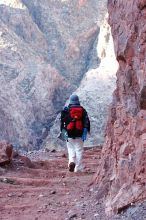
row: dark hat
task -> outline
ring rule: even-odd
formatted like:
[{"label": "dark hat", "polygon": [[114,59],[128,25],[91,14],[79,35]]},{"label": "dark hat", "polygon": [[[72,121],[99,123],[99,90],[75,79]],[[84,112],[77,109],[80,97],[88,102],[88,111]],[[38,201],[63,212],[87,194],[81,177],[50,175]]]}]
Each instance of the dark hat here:
[{"label": "dark hat", "polygon": [[79,99],[80,98],[76,95],[71,95],[70,98],[69,104],[75,105],[79,105],[80,104]]}]

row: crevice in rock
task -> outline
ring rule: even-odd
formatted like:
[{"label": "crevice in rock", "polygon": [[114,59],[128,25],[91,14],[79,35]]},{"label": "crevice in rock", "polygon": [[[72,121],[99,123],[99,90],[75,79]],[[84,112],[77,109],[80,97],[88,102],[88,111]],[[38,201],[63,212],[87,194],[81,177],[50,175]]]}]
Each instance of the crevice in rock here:
[{"label": "crevice in rock", "polygon": [[122,55],[118,55],[117,58],[118,63],[120,61],[124,61],[122,62],[126,63],[126,60],[124,56]]},{"label": "crevice in rock", "polygon": [[120,214],[126,212],[129,207],[132,207],[131,204],[132,203],[128,204],[118,209],[117,214]]},{"label": "crevice in rock", "polygon": [[138,4],[138,8],[142,11],[143,10],[146,8],[146,0],[140,0]]},{"label": "crevice in rock", "polygon": [[140,109],[142,109],[146,110],[146,84],[142,89],[140,93]]}]

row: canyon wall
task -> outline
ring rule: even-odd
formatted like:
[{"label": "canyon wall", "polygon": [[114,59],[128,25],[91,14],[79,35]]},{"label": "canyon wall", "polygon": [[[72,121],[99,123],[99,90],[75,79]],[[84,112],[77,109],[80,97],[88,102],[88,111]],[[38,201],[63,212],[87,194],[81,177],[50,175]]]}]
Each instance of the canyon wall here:
[{"label": "canyon wall", "polygon": [[115,50],[116,57],[119,63],[119,69],[117,73],[117,87],[115,91],[106,130],[106,138],[102,152],[101,166],[99,168],[96,177],[96,181],[98,184],[98,193],[97,198],[106,196],[105,206],[107,214],[111,214],[115,212],[121,212],[123,208],[127,207],[138,201],[146,200],[146,70],[146,0],[131,0],[127,1],[119,0],[118,1],[112,0],[108,0],[109,22],[110,23],[114,40]]},{"label": "canyon wall", "polygon": [[[0,84],[1,82],[0,91],[0,140],[6,140],[11,143],[16,147],[22,147],[30,149],[34,146],[39,147],[42,142],[42,139],[46,137],[49,125],[55,116],[55,111],[60,110],[56,108],[54,112],[54,100],[60,103],[57,99],[61,98],[62,93],[64,90],[68,91],[69,83],[58,73],[56,69],[52,67],[45,61],[43,57],[34,51],[28,44],[23,41],[6,25],[1,20],[0,33]],[[67,95],[63,96],[62,103],[67,99]],[[39,39],[39,32],[36,28],[35,32]],[[63,86],[60,88],[60,84]]]},{"label": "canyon wall", "polygon": [[[92,69],[92,68],[86,73],[81,81],[80,85],[74,93],[78,95],[80,100],[81,105],[87,110],[90,120],[91,124],[91,128],[90,135],[89,134],[87,140],[84,144],[84,146],[97,146],[103,144],[104,140],[105,131],[105,127],[107,122],[107,118],[109,106],[112,100],[112,94],[115,88],[116,80],[116,72],[118,68],[118,64],[116,60],[114,50],[113,41],[111,33],[111,29],[107,21],[108,17],[108,14],[106,14],[104,19],[101,24],[99,33],[98,38],[98,42],[96,50],[96,58],[100,59],[99,67]],[[50,130],[49,134],[46,140],[46,148],[63,146],[66,147],[66,144],[60,140],[56,138],[59,133],[60,129],[60,115],[58,115],[53,125]],[[68,102],[65,104],[68,105]]]},{"label": "canyon wall", "polygon": [[0,90],[0,139],[8,141],[18,148],[24,148],[29,150],[34,148],[38,149],[42,146],[57,115],[72,92],[77,89],[85,73],[90,69],[97,67],[101,60],[97,56],[96,47],[98,40],[99,28],[106,12],[106,0],[103,1],[99,0],[81,1],[77,0],[73,1],[49,0],[0,0],[0,81],[1,85]]}]

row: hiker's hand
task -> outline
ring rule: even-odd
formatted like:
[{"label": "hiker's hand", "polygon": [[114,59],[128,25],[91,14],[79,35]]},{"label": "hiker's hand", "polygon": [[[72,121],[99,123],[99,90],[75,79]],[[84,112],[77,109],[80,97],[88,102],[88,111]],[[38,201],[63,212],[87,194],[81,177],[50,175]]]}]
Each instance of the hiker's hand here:
[{"label": "hiker's hand", "polygon": [[69,110],[67,106],[65,106],[63,110],[64,112],[68,112],[68,110]]},{"label": "hiker's hand", "polygon": [[83,130],[82,139],[84,142],[87,138],[87,128],[85,128]]}]

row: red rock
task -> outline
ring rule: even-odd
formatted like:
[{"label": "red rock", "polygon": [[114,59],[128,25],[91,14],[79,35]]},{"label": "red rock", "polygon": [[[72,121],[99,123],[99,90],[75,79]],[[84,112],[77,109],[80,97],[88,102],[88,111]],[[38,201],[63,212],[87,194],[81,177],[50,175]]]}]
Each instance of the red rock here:
[{"label": "red rock", "polygon": [[146,74],[145,70],[146,68],[146,58],[145,35],[146,31],[145,18],[145,13],[146,1],[140,0],[120,1],[108,0],[109,20],[112,30],[114,40],[116,57],[119,63],[119,69],[117,73],[117,88],[114,94],[113,105],[110,111],[106,132],[106,139],[102,150],[101,163],[96,175],[96,182],[99,187],[99,192],[98,190],[99,197],[105,195],[106,197],[105,205],[107,214],[111,214],[119,212],[124,207],[139,200],[144,200],[146,197],[146,120]]},{"label": "red rock", "polygon": [[31,161],[28,157],[19,155],[17,159],[17,163],[18,163],[26,167],[27,167],[31,168],[34,167],[33,163]]},{"label": "red rock", "polygon": [[12,158],[13,153],[13,149],[12,145],[4,141],[0,143],[0,165],[4,165],[10,163],[10,162]]}]

